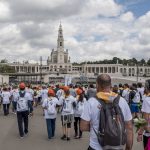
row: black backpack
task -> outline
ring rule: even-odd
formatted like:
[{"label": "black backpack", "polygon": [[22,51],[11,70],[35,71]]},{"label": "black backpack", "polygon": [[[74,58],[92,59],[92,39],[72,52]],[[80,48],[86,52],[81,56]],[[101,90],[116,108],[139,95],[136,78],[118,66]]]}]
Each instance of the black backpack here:
[{"label": "black backpack", "polygon": [[120,89],[119,91],[119,95],[122,96],[123,90],[124,89]]},{"label": "black backpack", "polygon": [[94,131],[96,134],[97,135],[99,144],[103,147],[103,150],[123,150],[123,145],[127,144],[126,143],[126,132],[124,119],[123,114],[119,106],[119,102],[120,96],[117,96],[112,103],[106,103],[102,100],[97,98],[97,99],[101,105],[100,114],[99,127],[97,132],[94,128]]},{"label": "black backpack", "polygon": [[37,96],[37,92],[38,91],[34,90],[34,96]]}]

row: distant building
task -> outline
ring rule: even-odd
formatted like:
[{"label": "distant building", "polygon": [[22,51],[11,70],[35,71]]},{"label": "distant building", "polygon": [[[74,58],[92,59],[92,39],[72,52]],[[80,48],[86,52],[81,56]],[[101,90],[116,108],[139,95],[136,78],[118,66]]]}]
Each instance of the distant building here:
[{"label": "distant building", "polygon": [[49,66],[49,71],[51,72],[66,73],[71,73],[72,71],[72,64],[70,62],[70,58],[68,53],[68,49],[65,50],[64,47],[64,41],[63,32],[62,25],[60,24],[58,32],[57,47],[57,49],[56,50],[52,49],[51,55],[48,57],[47,62],[47,66]]},{"label": "distant building", "polygon": [[73,65],[71,62],[68,49],[65,50],[64,45],[64,41],[62,25],[60,24],[58,31],[57,45],[57,49],[52,49],[52,50],[49,57],[48,55],[47,64],[41,66],[39,63],[33,64],[27,62],[21,63],[12,63],[7,65],[13,66],[16,72],[17,73],[11,74],[9,74],[10,78],[10,81],[14,81],[18,82],[23,81],[28,82],[39,83],[42,78],[42,82],[48,83],[57,82],[64,82],[65,78],[68,77],[75,81],[76,82],[83,81],[81,82],[87,81],[85,82],[91,81],[95,81],[95,79],[98,74],[105,73],[109,74],[111,77],[118,78],[129,78],[127,79],[133,78],[137,80],[138,80],[138,77],[150,77],[150,66],[138,66],[140,67],[134,66],[125,66],[122,64],[87,64],[87,63],[80,65]]},{"label": "distant building", "polygon": [[0,74],[0,85],[7,84],[9,83],[9,75],[4,74]]}]

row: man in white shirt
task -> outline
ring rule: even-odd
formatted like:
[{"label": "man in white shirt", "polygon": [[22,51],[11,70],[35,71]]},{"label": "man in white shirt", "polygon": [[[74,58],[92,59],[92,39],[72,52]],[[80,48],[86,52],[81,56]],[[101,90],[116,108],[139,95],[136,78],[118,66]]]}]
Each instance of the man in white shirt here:
[{"label": "man in white shirt", "polygon": [[[81,124],[80,124],[82,132],[83,131],[90,131],[90,142],[88,150],[101,150],[103,149],[101,145],[99,144],[97,136],[94,130],[94,129],[98,131],[99,126],[99,122],[100,110],[102,106],[100,104],[96,98],[93,97],[89,99],[85,105],[84,110],[81,117]],[[111,92],[111,79],[109,75],[105,74],[101,74],[101,75],[97,77],[97,98],[100,94],[100,99],[108,100],[108,102],[112,102],[116,96],[113,92]],[[133,133],[132,120],[132,116],[128,105],[126,101],[122,98],[120,98],[119,103],[119,105],[122,111],[124,118],[126,131],[127,133],[126,150],[130,150],[132,149],[133,139]],[[115,95],[115,96],[111,96],[111,95]]]},{"label": "man in white shirt", "polygon": [[[33,105],[34,91],[32,89],[30,83],[28,86],[27,84],[26,93],[30,94],[29,95],[29,103],[31,111],[33,112]],[[32,113],[32,115],[33,115],[33,114]]]},{"label": "man in white shirt", "polygon": [[122,97],[127,101],[128,104],[129,102],[129,95],[130,91],[129,86],[128,84],[124,84],[124,89],[122,93]]},{"label": "man in white shirt", "polygon": [[141,101],[144,95],[144,92],[145,88],[141,85],[143,84],[139,82],[138,84],[137,82],[137,89],[139,92],[141,97]]},{"label": "man in white shirt", "polygon": [[41,90],[40,93],[41,98],[41,102],[42,104],[44,100],[48,98],[48,90],[45,85],[43,85]]},{"label": "man in white shirt", "polygon": [[25,90],[25,85],[24,83],[20,83],[19,88],[17,103],[17,116],[18,126],[19,130],[20,138],[23,138],[25,134],[26,136],[28,133],[28,117],[29,111],[30,109],[30,114],[32,114],[32,109],[30,107],[32,106],[29,104],[30,98],[29,92],[28,94]]},{"label": "man in white shirt", "polygon": [[15,115],[16,113],[17,105],[18,95],[19,93],[18,86],[15,85],[13,88],[12,92],[11,90],[12,102],[12,111]]}]

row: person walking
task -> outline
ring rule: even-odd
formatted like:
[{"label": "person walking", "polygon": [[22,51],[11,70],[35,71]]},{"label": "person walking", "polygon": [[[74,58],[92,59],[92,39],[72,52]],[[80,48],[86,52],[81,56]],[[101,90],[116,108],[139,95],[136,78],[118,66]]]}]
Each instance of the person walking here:
[{"label": "person walking", "polygon": [[10,99],[11,95],[7,88],[5,87],[4,87],[1,95],[2,97],[3,108],[4,116],[7,116],[9,113]]},{"label": "person walking", "polygon": [[[33,112],[33,108],[34,100],[33,102],[34,96],[34,91],[32,89],[30,84],[28,84],[26,88],[26,93],[28,93],[29,97],[29,101],[28,102],[30,106],[30,110],[31,108],[30,112]],[[30,114],[32,117],[33,114],[34,113]]]},{"label": "person walking", "polygon": [[[119,96],[111,91],[111,79],[109,75],[105,74],[102,74],[97,77],[96,83],[97,85],[97,92],[96,97],[93,97],[88,100],[85,105],[84,110],[81,116],[81,131],[90,131],[90,142],[88,150],[101,150],[105,149],[110,150],[118,149],[119,150],[123,150],[123,147],[125,143],[126,145],[126,150],[130,150],[132,149],[133,141],[133,134],[132,117],[129,106],[128,105],[125,99]],[[124,137],[128,137],[126,141]]]},{"label": "person walking", "polygon": [[142,140],[142,135],[143,137],[143,145],[145,150],[149,150],[150,148],[150,80],[147,80],[145,84],[145,88],[147,92],[146,96],[144,98],[141,111],[143,112],[143,116],[146,122],[146,125],[140,128],[138,132],[138,136],[137,138],[139,142],[139,139]]},{"label": "person walking", "polygon": [[65,140],[70,141],[70,134],[71,128],[71,124],[73,120],[74,109],[75,105],[75,101],[76,101],[74,97],[71,95],[70,94],[69,87],[66,86],[62,89],[64,89],[64,92],[65,96],[60,97],[59,101],[59,105],[62,105],[61,119],[62,123],[62,128],[63,136],[60,138],[63,140],[67,139]]},{"label": "person walking", "polygon": [[86,103],[86,97],[85,99],[84,94],[82,90],[81,89],[77,89],[76,91],[77,95],[76,100],[76,106],[74,110],[74,125],[75,135],[75,139],[78,139],[82,137],[82,131],[80,129],[80,124],[81,116],[83,112],[85,103]]},{"label": "person walking", "polygon": [[32,114],[32,109],[30,107],[32,106],[29,104],[30,98],[30,94],[26,92],[25,88],[25,84],[24,83],[20,83],[19,88],[19,90],[17,102],[17,116],[18,126],[20,137],[21,138],[22,138],[26,135],[28,134],[28,117],[29,111],[30,109],[30,114]]},{"label": "person walking", "polygon": [[124,84],[124,89],[122,93],[122,96],[127,102],[129,105],[129,97],[130,91],[129,86],[126,82],[126,84]]},{"label": "person walking", "polygon": [[55,96],[55,94],[54,90],[50,89],[48,91],[48,98],[44,100],[42,106],[44,110],[44,114],[46,121],[47,128],[48,138],[49,139],[53,138],[55,135],[55,125],[57,114],[56,106],[58,105],[58,100]]},{"label": "person walking", "polygon": [[47,85],[43,85],[41,91],[40,92],[41,100],[41,104],[42,104],[44,100],[48,98],[48,90],[46,86]]},{"label": "person walking", "polygon": [[16,113],[17,106],[18,94],[19,92],[18,87],[16,84],[13,88],[12,93],[12,111],[15,115]]},{"label": "person walking", "polygon": [[140,116],[140,111],[139,104],[140,106],[141,97],[139,91],[137,89],[137,84],[133,83],[130,89],[131,89],[130,93],[129,94],[129,102],[132,115],[133,119],[135,118],[139,118]]},{"label": "person walking", "polygon": [[88,89],[86,94],[87,98],[87,100],[91,98],[91,97],[95,97],[96,95],[96,90],[93,84],[90,84],[89,87],[89,89]]}]

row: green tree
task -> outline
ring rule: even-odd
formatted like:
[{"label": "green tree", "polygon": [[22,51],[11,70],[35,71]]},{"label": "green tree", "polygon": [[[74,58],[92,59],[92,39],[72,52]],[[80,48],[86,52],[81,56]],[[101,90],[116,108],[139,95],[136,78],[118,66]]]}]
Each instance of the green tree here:
[{"label": "green tree", "polygon": [[148,64],[150,67],[150,58],[147,62],[147,66]]},{"label": "green tree", "polygon": [[117,64],[117,60],[119,63],[119,61],[117,57],[113,57],[112,62],[112,64]]},{"label": "green tree", "polygon": [[15,68],[11,66],[5,64],[1,64],[0,67],[0,73],[15,73]]},{"label": "green tree", "polygon": [[146,62],[144,59],[141,59],[139,62],[140,65],[143,65],[144,64],[145,66]]},{"label": "green tree", "polygon": [[0,62],[1,63],[7,63],[9,62],[5,59],[2,59]]}]

